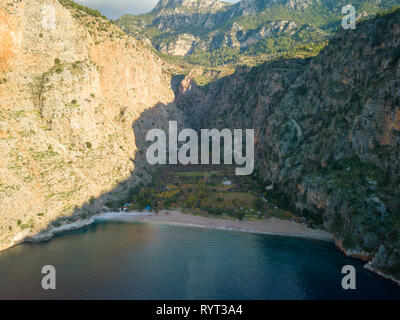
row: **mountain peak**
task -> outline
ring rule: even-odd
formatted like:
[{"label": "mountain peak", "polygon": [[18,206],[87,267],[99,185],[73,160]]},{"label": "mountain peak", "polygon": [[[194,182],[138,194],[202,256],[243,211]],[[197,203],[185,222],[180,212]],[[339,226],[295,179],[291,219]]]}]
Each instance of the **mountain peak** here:
[{"label": "mountain peak", "polygon": [[172,9],[181,7],[204,10],[205,9],[211,9],[220,8],[229,4],[219,0],[159,0],[159,1],[156,6],[153,10],[153,12],[156,12],[161,11],[165,9]]}]

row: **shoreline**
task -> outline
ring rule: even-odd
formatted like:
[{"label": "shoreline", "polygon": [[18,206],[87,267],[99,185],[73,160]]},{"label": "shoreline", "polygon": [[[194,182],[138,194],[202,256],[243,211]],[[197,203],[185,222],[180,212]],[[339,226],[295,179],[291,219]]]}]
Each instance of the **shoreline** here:
[{"label": "shoreline", "polygon": [[86,219],[64,224],[60,226],[47,229],[35,235],[14,241],[13,246],[25,242],[32,242],[37,243],[51,240],[55,235],[89,226],[96,222],[105,222],[109,221],[122,222],[137,222],[153,224],[166,225],[225,231],[231,231],[276,236],[301,238],[332,242],[334,241],[334,236],[324,230],[312,229],[301,223],[273,218],[266,220],[250,220],[244,219],[243,221],[186,214],[179,210],[164,210],[158,213],[130,211],[124,212],[109,212],[98,214]]},{"label": "shoreline", "polygon": [[372,262],[370,262],[365,265],[364,264],[364,269],[375,274],[384,278],[388,280],[390,280],[397,284],[399,287],[400,285],[400,280],[395,278],[392,276],[384,273],[380,271],[373,266]]},{"label": "shoreline", "polygon": [[[346,255],[352,258],[368,262],[365,256],[348,252],[343,249],[333,235],[326,231],[318,229],[312,229],[303,224],[292,221],[282,220],[275,218],[271,218],[267,220],[250,220],[244,219],[243,221],[186,214],[179,210],[164,210],[158,213],[130,211],[111,212],[101,213],[93,216],[87,219],[77,221],[48,229],[30,237],[20,238],[16,241],[9,248],[25,242],[29,242],[38,243],[51,240],[54,236],[70,231],[81,229],[89,226],[97,222],[134,222],[197,228],[213,230],[241,232],[274,236],[300,238],[321,241],[334,242],[336,246]],[[374,268],[370,261],[363,266],[368,271],[391,281],[400,286],[400,281]]]},{"label": "shoreline", "polygon": [[243,221],[185,214],[179,210],[164,210],[158,213],[148,212],[150,213],[143,213],[132,211],[127,212],[124,214],[111,214],[94,219],[98,221],[106,221],[139,222],[156,224],[171,225],[204,229],[227,231],[231,231],[278,236],[302,238],[310,239],[333,242],[334,238],[331,234],[325,231],[312,229],[300,223],[277,219],[278,218],[271,218],[267,220],[248,220],[244,219]]}]

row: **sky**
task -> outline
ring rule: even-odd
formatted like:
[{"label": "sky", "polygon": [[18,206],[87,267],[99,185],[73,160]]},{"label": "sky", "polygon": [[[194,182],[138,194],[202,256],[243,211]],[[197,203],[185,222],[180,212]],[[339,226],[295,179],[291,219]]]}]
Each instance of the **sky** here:
[{"label": "sky", "polygon": [[[139,14],[146,13],[152,10],[155,6],[158,0],[74,0],[74,1],[91,8],[99,10],[103,14],[109,18],[114,19],[118,18],[124,14],[128,13],[135,14]],[[240,1],[238,0],[223,0],[232,3]]]}]

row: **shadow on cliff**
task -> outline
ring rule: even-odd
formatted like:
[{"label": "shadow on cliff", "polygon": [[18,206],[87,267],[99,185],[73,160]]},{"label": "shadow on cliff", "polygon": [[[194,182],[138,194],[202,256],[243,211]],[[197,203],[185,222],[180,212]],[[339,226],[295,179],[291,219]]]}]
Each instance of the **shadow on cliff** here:
[{"label": "shadow on cliff", "polygon": [[167,105],[159,103],[144,111],[137,120],[132,123],[131,127],[134,133],[135,140],[130,143],[136,143],[136,153],[129,159],[133,164],[132,169],[128,178],[119,182],[117,186],[95,198],[93,198],[79,206],[75,206],[74,211],[66,216],[60,217],[48,223],[48,225],[37,233],[34,237],[43,235],[44,238],[35,239],[31,236],[24,239],[26,241],[46,240],[46,233],[55,227],[59,227],[62,225],[70,224],[87,219],[96,214],[106,212],[114,211],[118,212],[123,204],[131,202],[134,195],[144,186],[152,183],[152,174],[157,170],[158,166],[152,166],[147,163],[146,156],[146,151],[148,147],[153,142],[146,142],[146,136],[148,131],[155,128],[159,128],[168,133],[169,121],[174,120],[178,121],[179,128],[184,121],[182,115],[176,107],[174,102]]},{"label": "shadow on cliff", "polygon": [[[133,164],[133,169],[128,178],[118,183],[116,187],[85,203],[80,206],[76,206],[73,212],[67,216],[64,216],[52,221],[42,230],[38,234],[45,233],[53,227],[58,227],[62,225],[77,222],[81,220],[87,219],[96,214],[109,211],[119,211],[122,206],[126,203],[130,203],[134,195],[144,186],[152,183],[152,176],[159,166],[152,166],[147,163],[146,156],[146,152],[151,142],[146,142],[146,136],[148,131],[155,128],[159,128],[168,133],[169,120],[178,121],[178,131],[184,128],[191,127],[197,130],[202,126],[209,115],[205,114],[201,116],[189,110],[180,110],[177,105],[193,98],[200,92],[205,94],[210,90],[214,92],[221,84],[228,82],[236,76],[236,73],[210,83],[203,87],[198,87],[194,82],[190,87],[182,88],[182,81],[186,77],[183,75],[177,75],[172,77],[170,85],[175,95],[175,100],[167,105],[160,102],[143,112],[138,119],[133,122],[131,126],[135,136],[137,150],[134,156],[130,160]],[[260,74],[264,69],[263,65],[251,68],[247,67],[242,67],[238,68],[237,72],[251,73]],[[191,102],[192,107],[197,105],[199,101],[195,99]],[[23,240],[33,240],[30,237]],[[213,103],[206,99],[206,103]]]}]

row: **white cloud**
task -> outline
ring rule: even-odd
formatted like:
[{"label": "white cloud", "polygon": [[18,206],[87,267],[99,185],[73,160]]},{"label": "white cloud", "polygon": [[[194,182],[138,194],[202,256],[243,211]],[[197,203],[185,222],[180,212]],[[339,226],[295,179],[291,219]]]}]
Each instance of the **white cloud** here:
[{"label": "white cloud", "polygon": [[[146,13],[152,10],[155,6],[158,0],[74,0],[77,2],[88,7],[99,10],[103,14],[110,18],[118,18],[124,14],[128,13],[135,14],[139,14]],[[236,2],[239,0],[224,0],[230,2]]]}]

